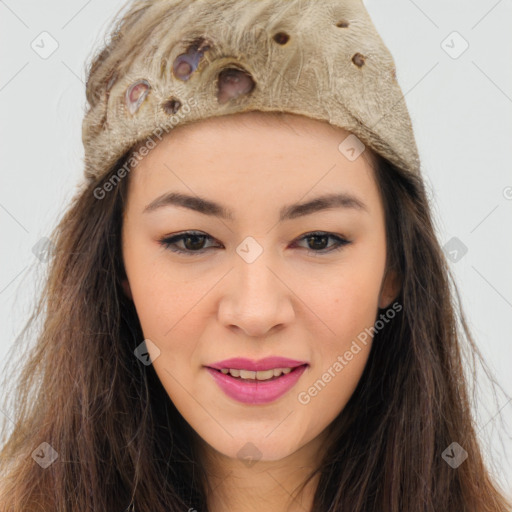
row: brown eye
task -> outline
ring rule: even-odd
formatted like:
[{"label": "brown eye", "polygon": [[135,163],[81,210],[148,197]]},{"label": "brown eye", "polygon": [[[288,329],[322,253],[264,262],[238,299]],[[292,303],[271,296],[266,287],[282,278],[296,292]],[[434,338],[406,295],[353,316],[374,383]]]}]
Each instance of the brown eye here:
[{"label": "brown eye", "polygon": [[326,248],[328,244],[328,239],[331,237],[323,235],[322,236],[318,235],[314,235],[307,238],[308,244],[312,242],[312,248],[316,250],[317,249],[322,250]]},{"label": "brown eye", "polygon": [[[204,247],[205,240],[212,240],[211,236],[198,232],[186,232],[181,234],[159,240],[159,243],[166,248],[174,252],[181,253],[188,255],[204,253],[208,247]],[[178,246],[178,242],[183,242],[183,248]]]},{"label": "brown eye", "polygon": [[[312,232],[314,233],[309,233],[303,236],[300,240],[305,240],[308,245],[307,252],[311,254],[319,253],[320,254],[338,250],[351,243],[349,240],[334,234],[326,232]],[[327,247],[329,238],[335,240],[335,243],[329,247]]]},{"label": "brown eye", "polygon": [[190,235],[192,236],[187,236],[183,238],[184,245],[186,250],[190,250],[195,251],[203,249],[204,243],[204,236],[200,235]]}]

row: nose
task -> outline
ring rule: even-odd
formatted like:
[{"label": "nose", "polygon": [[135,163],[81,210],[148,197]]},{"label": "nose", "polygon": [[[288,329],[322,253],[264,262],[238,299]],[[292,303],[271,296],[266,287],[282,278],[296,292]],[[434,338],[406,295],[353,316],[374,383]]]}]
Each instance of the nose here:
[{"label": "nose", "polygon": [[274,258],[270,258],[268,251],[264,251],[255,261],[249,263],[235,254],[235,268],[230,272],[224,293],[220,301],[218,315],[220,321],[229,329],[243,331],[247,336],[258,337],[265,337],[270,331],[281,329],[292,322],[295,314],[293,305],[294,299],[293,286],[287,285],[287,279]]}]

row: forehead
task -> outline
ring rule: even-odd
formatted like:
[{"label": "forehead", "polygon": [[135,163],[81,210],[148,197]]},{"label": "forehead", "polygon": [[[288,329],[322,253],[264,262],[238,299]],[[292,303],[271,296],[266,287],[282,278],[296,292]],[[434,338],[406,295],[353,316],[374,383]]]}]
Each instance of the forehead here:
[{"label": "forehead", "polygon": [[339,145],[351,134],[347,130],[308,117],[285,113],[251,111],[206,119],[176,127],[162,138],[152,150],[143,157],[129,176],[136,189],[152,196],[165,187],[175,184],[182,188],[189,188],[188,192],[199,193],[199,187],[205,193],[213,191],[218,193],[228,189],[232,192],[236,186],[255,192],[271,188],[274,198],[278,188],[286,195],[304,195],[317,184],[327,189],[338,184],[357,186],[358,180],[366,189],[374,179],[373,167],[375,162],[373,152],[367,147],[355,161],[350,161],[340,152]]}]

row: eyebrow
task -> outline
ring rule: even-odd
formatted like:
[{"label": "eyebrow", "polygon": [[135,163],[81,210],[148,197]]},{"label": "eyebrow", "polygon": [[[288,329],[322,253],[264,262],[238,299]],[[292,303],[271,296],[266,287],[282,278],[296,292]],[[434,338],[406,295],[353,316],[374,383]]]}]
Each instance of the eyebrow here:
[{"label": "eyebrow", "polygon": [[[281,221],[293,219],[311,214],[320,211],[336,208],[347,208],[361,211],[368,212],[366,205],[359,199],[352,195],[347,193],[329,193],[315,198],[305,203],[294,203],[281,208],[279,219]],[[168,192],[158,197],[143,209],[143,213],[151,212],[163,207],[170,206],[176,206],[190,209],[206,215],[213,216],[232,221],[234,220],[234,215],[232,211],[222,205],[207,199],[176,192]]]}]

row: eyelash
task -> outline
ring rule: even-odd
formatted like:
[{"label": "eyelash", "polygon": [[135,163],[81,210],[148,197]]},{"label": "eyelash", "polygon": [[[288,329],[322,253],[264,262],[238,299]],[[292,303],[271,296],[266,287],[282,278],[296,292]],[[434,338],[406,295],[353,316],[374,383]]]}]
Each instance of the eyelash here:
[{"label": "eyelash", "polygon": [[[163,238],[158,241],[164,248],[174,252],[191,256],[197,254],[203,254],[208,248],[198,250],[194,251],[179,249],[176,247],[176,243],[184,239],[191,237],[200,237],[212,240],[212,237],[201,232],[189,231],[170,237]],[[313,237],[325,237],[334,239],[338,245],[327,249],[315,250],[306,249],[308,253],[313,255],[324,254],[339,250],[352,242],[346,239],[328,232],[318,231],[311,232],[298,239],[300,241]]]}]

